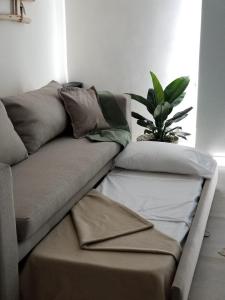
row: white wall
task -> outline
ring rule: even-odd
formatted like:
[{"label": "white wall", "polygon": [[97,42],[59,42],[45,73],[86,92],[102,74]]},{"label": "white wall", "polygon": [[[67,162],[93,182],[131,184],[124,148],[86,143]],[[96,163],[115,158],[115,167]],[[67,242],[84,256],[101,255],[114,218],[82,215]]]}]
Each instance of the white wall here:
[{"label": "white wall", "polygon": [[[156,72],[165,85],[176,77],[182,75],[191,75],[191,84],[187,97],[183,104],[183,108],[193,104],[196,108],[198,58],[201,2],[200,0],[112,0],[66,0],[68,55],[68,68],[69,80],[80,80],[90,85],[94,84],[99,89],[110,90],[114,92],[132,92],[139,93],[145,96],[150,85],[149,70]],[[184,124],[184,129],[193,133],[190,143],[194,145],[196,111],[194,111]],[[133,102],[134,110],[141,112],[145,111],[141,105]],[[134,126],[134,137],[143,132],[141,127]]]},{"label": "white wall", "polygon": [[[61,81],[65,81],[67,77],[66,52],[65,21],[65,5],[64,0],[40,0],[33,2],[24,2],[27,11],[27,15],[33,19],[30,25],[4,21],[0,21],[0,97],[8,95],[13,95],[20,92],[39,87],[45,84],[49,81],[53,79]],[[1,0],[0,8],[6,11],[8,0]]]},{"label": "white wall", "polygon": [[197,132],[197,147],[202,150],[206,150],[215,155],[220,155],[225,156],[225,74],[225,4],[224,0],[203,0],[202,17],[201,43],[200,58],[199,81],[199,96],[198,109]]}]

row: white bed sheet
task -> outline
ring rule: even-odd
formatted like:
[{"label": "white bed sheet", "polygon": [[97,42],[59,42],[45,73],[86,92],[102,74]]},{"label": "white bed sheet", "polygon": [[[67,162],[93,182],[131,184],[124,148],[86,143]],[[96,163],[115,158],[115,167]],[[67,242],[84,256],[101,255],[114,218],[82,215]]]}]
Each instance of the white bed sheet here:
[{"label": "white bed sheet", "polygon": [[116,168],[110,172],[96,189],[113,200],[122,204],[131,209],[154,224],[155,228],[175,239],[181,244],[190,227],[195,211],[199,197],[201,193],[203,180],[202,178],[188,175],[173,174],[136,171],[120,169]]}]

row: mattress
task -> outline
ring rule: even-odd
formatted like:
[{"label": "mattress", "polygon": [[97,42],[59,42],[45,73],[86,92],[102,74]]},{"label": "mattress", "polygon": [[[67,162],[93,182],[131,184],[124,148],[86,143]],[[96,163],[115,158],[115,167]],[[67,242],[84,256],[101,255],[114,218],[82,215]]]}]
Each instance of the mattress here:
[{"label": "mattress", "polygon": [[141,216],[153,223],[156,229],[182,243],[189,230],[197,205],[202,189],[203,179],[199,177],[187,175],[145,172],[120,169],[116,168],[109,173],[97,188],[98,191],[115,201],[124,205],[137,213]]},{"label": "mattress", "polygon": [[[101,300],[128,299],[132,300],[143,299],[163,300],[167,299],[178,300],[187,300],[205,229],[217,181],[217,168],[212,179],[206,179],[202,188],[203,179],[190,176],[126,171],[115,168],[104,180],[97,189],[111,194],[109,196],[115,200],[105,199],[106,202],[102,201],[103,195],[93,203],[93,191],[89,193],[78,203],[78,215],[76,205],[69,214],[44,238],[32,252],[20,274],[21,294],[23,299],[31,299],[35,300],[46,299],[94,299]],[[155,226],[175,238],[177,230],[168,229],[165,224],[176,224],[177,228],[183,224],[188,227],[194,215],[190,230],[184,244],[178,266],[176,265],[175,256],[165,254],[164,242],[159,238],[162,233],[156,235],[155,228],[151,226],[152,232],[145,230],[141,232],[130,230],[130,219],[124,222],[124,218],[119,218],[119,211],[112,210],[112,206],[105,205],[108,200],[112,202],[113,207],[121,206],[115,202],[124,204],[137,212],[155,220]],[[166,247],[175,245],[180,249],[179,243],[165,235]],[[121,236],[121,223],[123,228],[128,226],[129,235]],[[112,251],[112,240],[115,236],[116,249],[122,251]],[[93,231],[98,245],[93,244],[93,235],[89,233]],[[136,247],[134,252],[129,248],[135,242]],[[109,180],[113,183],[112,189],[108,189]],[[88,203],[93,206],[84,207],[88,197]],[[104,209],[94,204],[105,204]],[[104,234],[104,241],[99,236],[99,232]],[[201,191],[201,195],[195,213],[195,208]],[[79,220],[86,222],[77,227]],[[128,209],[132,216],[140,217]],[[119,231],[116,236],[114,230],[116,226]],[[159,242],[157,247],[153,238]],[[122,193],[121,197],[117,197],[117,193]],[[151,246],[148,252],[145,246]],[[97,246],[99,251],[92,249]],[[169,209],[172,203],[174,209]],[[161,256],[158,250],[163,251]],[[105,238],[105,233],[110,234]],[[85,235],[81,234],[84,230]]]}]

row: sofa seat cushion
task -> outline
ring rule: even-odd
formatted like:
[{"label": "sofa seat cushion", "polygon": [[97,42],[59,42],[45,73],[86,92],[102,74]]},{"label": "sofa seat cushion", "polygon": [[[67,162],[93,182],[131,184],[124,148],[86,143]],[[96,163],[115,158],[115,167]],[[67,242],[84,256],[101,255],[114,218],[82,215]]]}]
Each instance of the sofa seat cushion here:
[{"label": "sofa seat cushion", "polygon": [[58,211],[83,187],[119,152],[120,148],[118,144],[111,142],[101,142],[91,143],[85,138],[77,140],[70,137],[61,137],[47,144],[38,151],[32,155],[26,160],[12,168],[14,184],[14,195],[18,240],[23,241],[28,238],[38,230],[43,225]]}]

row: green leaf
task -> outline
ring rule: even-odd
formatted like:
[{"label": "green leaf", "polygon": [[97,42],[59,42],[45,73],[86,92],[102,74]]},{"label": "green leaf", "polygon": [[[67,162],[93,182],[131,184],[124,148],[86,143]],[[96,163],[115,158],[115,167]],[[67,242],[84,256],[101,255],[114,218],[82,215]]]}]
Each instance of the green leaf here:
[{"label": "green leaf", "polygon": [[153,85],[156,98],[156,100],[157,104],[163,103],[164,101],[164,92],[162,87],[156,75],[152,72],[150,72],[150,73],[152,80]]},{"label": "green leaf", "polygon": [[170,127],[174,122],[172,118],[168,120],[165,122],[165,128]]},{"label": "green leaf", "polygon": [[178,118],[173,119],[173,118],[166,121],[165,123],[165,127],[169,127],[170,126],[174,123],[176,123],[182,120],[188,116],[188,114],[186,114]]},{"label": "green leaf", "polygon": [[175,124],[176,123],[182,120],[188,116],[188,114],[184,114],[186,115],[182,115],[181,117],[177,118],[174,119]]},{"label": "green leaf", "polygon": [[176,136],[180,137],[186,140],[188,139],[186,137],[190,135],[190,134],[182,132],[176,132]]},{"label": "green leaf", "polygon": [[148,102],[147,99],[146,99],[143,97],[139,95],[128,93],[126,94],[130,95],[133,100],[135,100],[144,105],[147,107],[148,106]]},{"label": "green leaf", "polygon": [[166,102],[162,104],[159,104],[156,108],[154,112],[154,118],[160,120],[160,122],[164,122],[167,118],[169,114],[170,114],[172,110],[172,106],[167,102]]},{"label": "green leaf", "polygon": [[146,120],[146,118],[139,114],[135,112],[131,112],[132,117],[136,118],[137,119]]},{"label": "green leaf", "polygon": [[151,115],[154,115],[154,111],[157,105],[155,94],[155,93],[153,89],[149,89],[148,92],[147,96],[148,106],[147,108]]},{"label": "green leaf", "polygon": [[153,132],[147,129],[145,131],[144,129],[144,134],[151,134]]},{"label": "green leaf", "polygon": [[185,140],[186,140],[188,139],[184,136],[178,135],[179,134],[175,135],[182,138]]},{"label": "green leaf", "polygon": [[170,104],[174,107],[180,104],[183,100],[186,94],[185,92],[183,93]]},{"label": "green leaf", "polygon": [[147,109],[152,116],[154,115],[154,114],[155,106],[154,108],[152,104],[149,104],[147,108]]},{"label": "green leaf", "polygon": [[190,107],[180,112],[176,113],[173,117],[173,119],[179,118],[184,115],[191,111],[193,108],[194,107]]},{"label": "green leaf", "polygon": [[154,108],[155,109],[157,105],[157,103],[155,94],[154,89],[149,88],[151,89],[148,90],[147,99],[150,103],[151,103]]},{"label": "green leaf", "polygon": [[179,134],[181,134],[185,136],[190,136],[192,134],[185,132],[181,131],[183,132],[179,132]]},{"label": "green leaf", "polygon": [[176,130],[179,130],[183,128],[179,126],[178,126],[176,127],[175,127],[166,131],[165,133],[168,134],[166,133],[172,132]]},{"label": "green leaf", "polygon": [[154,119],[155,119],[159,118],[162,113],[162,104],[158,104],[154,112]]},{"label": "green leaf", "polygon": [[165,99],[167,102],[171,103],[179,97],[184,92],[188,85],[190,81],[189,77],[181,77],[179,78],[178,78],[173,81],[166,87],[164,91]]},{"label": "green leaf", "polygon": [[169,104],[171,103],[165,102],[163,105],[163,116],[164,122],[166,120],[168,116],[172,111],[173,107]]},{"label": "green leaf", "polygon": [[172,135],[179,138],[180,137],[186,140],[187,140],[187,138],[183,136],[181,136],[175,133],[176,134]]},{"label": "green leaf", "polygon": [[165,128],[171,126],[174,122],[176,123],[187,117],[189,110],[190,112],[193,108],[194,107],[190,107],[182,111],[175,114],[172,118],[167,120],[165,123]]},{"label": "green leaf", "polygon": [[163,134],[164,130],[163,129],[164,123],[168,116],[172,110],[172,106],[167,102],[166,102],[162,104],[159,104],[155,110],[154,115],[155,123],[158,135],[160,140],[163,138]]},{"label": "green leaf", "polygon": [[132,112],[131,114],[134,118],[138,119],[139,123],[137,121],[137,125],[138,124],[141,126],[143,126],[138,123],[144,124],[143,125],[144,127],[148,127],[147,126],[150,128],[154,127],[154,123],[150,120],[135,112]]},{"label": "green leaf", "polygon": [[148,124],[147,128],[153,131],[156,129],[155,125],[153,124]]},{"label": "green leaf", "polygon": [[137,124],[143,127],[144,127],[148,128],[148,124],[149,125],[146,121],[142,120],[137,120]]}]

